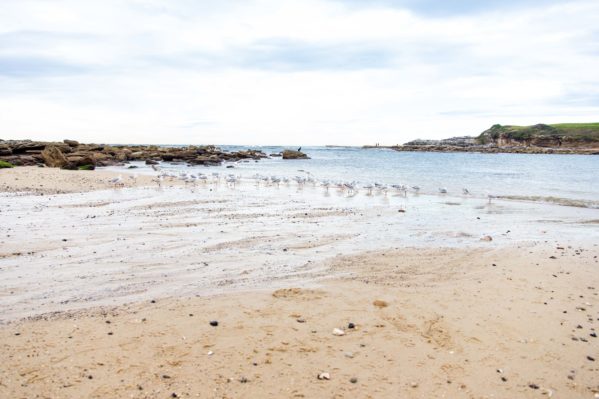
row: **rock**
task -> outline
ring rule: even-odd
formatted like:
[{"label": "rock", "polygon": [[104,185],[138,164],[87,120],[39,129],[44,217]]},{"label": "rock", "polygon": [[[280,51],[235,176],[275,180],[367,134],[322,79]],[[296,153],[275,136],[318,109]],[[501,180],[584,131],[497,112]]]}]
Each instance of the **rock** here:
[{"label": "rock", "polygon": [[212,320],[211,322],[210,320],[210,325],[214,327],[218,326],[219,325],[218,321],[214,320]]},{"label": "rock", "polygon": [[341,336],[345,335],[345,332],[342,330],[338,328],[334,328],[332,334],[333,332],[333,335],[337,336]]},{"label": "rock", "polygon": [[485,241],[489,242],[493,240],[493,238],[491,236],[487,235],[485,237],[484,235],[481,239],[481,241]]},{"label": "rock", "polygon": [[67,159],[62,152],[57,146],[53,145],[49,145],[40,153],[46,165],[50,167],[59,167],[61,168],[67,166],[69,163]]},{"label": "rock", "polygon": [[351,322],[349,323],[348,324],[348,329],[355,329],[355,324]]},{"label": "rock", "polygon": [[75,140],[72,140],[66,139],[62,141],[70,147],[77,147],[79,146],[79,142]]},{"label": "rock", "polygon": [[309,157],[304,153],[300,151],[288,150],[284,150],[282,153],[282,158],[285,159],[309,159]]},{"label": "rock", "polygon": [[351,377],[353,378],[350,378],[350,382],[353,384],[357,383],[358,381],[359,380],[355,377]]},{"label": "rock", "polygon": [[0,143],[0,156],[5,156],[12,155],[12,149],[6,144],[4,144]]},{"label": "rock", "polygon": [[323,373],[318,374],[317,378],[320,380],[330,380],[330,374],[326,372],[321,372]]},{"label": "rock", "polygon": [[148,159],[145,161],[146,166],[147,165],[158,165],[159,163],[159,162],[154,160]]}]

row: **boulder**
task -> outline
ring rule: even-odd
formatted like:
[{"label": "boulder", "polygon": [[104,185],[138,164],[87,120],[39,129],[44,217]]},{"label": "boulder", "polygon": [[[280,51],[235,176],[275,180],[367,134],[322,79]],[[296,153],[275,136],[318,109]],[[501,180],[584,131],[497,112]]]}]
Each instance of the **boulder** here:
[{"label": "boulder", "polygon": [[309,159],[309,157],[304,153],[300,151],[288,150],[284,150],[282,153],[282,158],[285,159]]},{"label": "boulder", "polygon": [[67,159],[69,163],[73,164],[73,166],[77,167],[87,165],[95,165],[96,161],[92,155],[87,153],[80,153],[76,153],[70,154],[66,156]]},{"label": "boulder", "polygon": [[5,156],[12,155],[12,149],[6,144],[4,144],[0,143],[0,156]]},{"label": "boulder", "polygon": [[72,140],[66,139],[62,141],[70,147],[77,147],[79,146],[79,142],[75,140]]},{"label": "boulder", "polygon": [[42,151],[41,155],[43,159],[45,164],[50,167],[61,167],[59,168],[65,167],[69,163],[67,159],[62,152],[57,146],[51,144],[51,145],[46,146],[46,148]]}]

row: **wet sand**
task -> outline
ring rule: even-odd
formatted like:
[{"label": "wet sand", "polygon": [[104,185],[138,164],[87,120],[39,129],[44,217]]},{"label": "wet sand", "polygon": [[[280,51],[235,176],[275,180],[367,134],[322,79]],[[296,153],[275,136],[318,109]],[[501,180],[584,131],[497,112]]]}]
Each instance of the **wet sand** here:
[{"label": "wet sand", "polygon": [[[599,392],[599,341],[595,336],[599,320],[599,249],[593,239],[596,226],[578,227],[591,239],[579,241],[549,234],[533,240],[512,239],[500,225],[492,242],[481,242],[479,236],[491,230],[463,222],[464,234],[432,234],[435,245],[409,246],[398,232],[402,216],[416,217],[417,209],[402,215],[394,208],[315,207],[308,201],[265,201],[263,197],[243,198],[238,192],[203,190],[193,203],[176,187],[159,194],[152,189],[98,191],[98,195],[35,196],[4,194],[0,217],[4,221],[0,241],[1,312],[0,397],[125,397],[144,398],[193,397],[341,397],[592,398]],[[88,179],[80,191],[104,188],[105,177],[96,172],[70,172]],[[64,171],[44,170],[47,195],[61,187]],[[33,183],[16,183],[0,172],[0,186],[10,193]],[[23,170],[16,172],[37,175],[37,169]],[[329,379],[317,379],[319,373],[328,373]],[[337,327],[344,335],[332,334]]]}]

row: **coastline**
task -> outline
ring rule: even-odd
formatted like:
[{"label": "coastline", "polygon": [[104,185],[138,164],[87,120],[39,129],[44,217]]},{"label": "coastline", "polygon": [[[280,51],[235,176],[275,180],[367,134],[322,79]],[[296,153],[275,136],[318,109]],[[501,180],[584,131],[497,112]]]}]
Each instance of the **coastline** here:
[{"label": "coastline", "polygon": [[579,148],[571,147],[567,148],[551,147],[521,146],[512,147],[490,146],[471,146],[467,147],[463,146],[431,145],[411,145],[389,146],[378,146],[366,145],[361,148],[370,149],[386,149],[403,152],[446,152],[450,153],[454,152],[487,153],[491,154],[498,153],[527,154],[553,154],[558,155],[562,154],[575,155],[599,155],[599,148]]},{"label": "coastline", "polygon": [[[412,197],[408,209],[387,203],[334,205],[335,198],[287,195],[285,189],[204,185],[189,187],[175,180],[158,189],[150,176],[124,177],[125,188],[109,183],[117,171],[71,171],[54,168],[22,167],[0,172],[0,189],[4,195],[0,222],[11,229],[1,238],[0,275],[2,282],[0,396],[128,397],[352,397],[538,397],[542,395],[569,398],[592,397],[599,392],[595,377],[599,355],[596,335],[599,285],[596,272],[599,252],[592,227],[582,223],[595,210],[551,205],[528,204],[516,213],[501,204],[471,203],[474,213],[466,219],[456,214],[455,230],[432,231],[428,219],[421,219],[427,202],[443,209],[442,219],[457,213],[443,198]],[[523,211],[546,205],[561,224],[540,223],[524,229]],[[508,218],[514,212],[522,225],[515,226]],[[493,241],[480,240],[490,232]],[[330,379],[316,378],[326,372]],[[401,231],[415,231],[414,237]]]}]

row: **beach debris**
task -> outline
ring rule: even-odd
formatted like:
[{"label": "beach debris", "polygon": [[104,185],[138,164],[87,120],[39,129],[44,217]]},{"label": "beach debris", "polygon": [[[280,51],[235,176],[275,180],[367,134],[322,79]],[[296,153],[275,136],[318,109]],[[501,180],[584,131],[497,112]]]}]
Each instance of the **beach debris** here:
[{"label": "beach debris", "polygon": [[162,377],[164,379],[169,379],[172,377],[166,374],[163,374]]},{"label": "beach debris", "polygon": [[348,329],[355,329],[355,324],[351,322],[349,323],[348,324]]},{"label": "beach debris", "polygon": [[539,386],[536,384],[532,383],[528,385],[529,387],[529,388],[537,390],[539,389]]},{"label": "beach debris", "polygon": [[595,358],[589,355],[590,356],[585,357],[587,358],[587,360],[594,362],[595,360]]},{"label": "beach debris", "polygon": [[350,377],[350,381],[352,384],[356,384],[358,381],[358,379],[356,377],[352,377],[351,379]]},{"label": "beach debris", "polygon": [[483,236],[481,239],[481,241],[485,241],[489,242],[493,240],[493,238],[489,235],[485,235],[487,236]]},{"label": "beach debris", "polygon": [[173,392],[171,395],[172,398],[178,398],[178,395],[177,394]]},{"label": "beach debris", "polygon": [[299,323],[305,323],[306,320],[302,318],[298,318],[295,320]]},{"label": "beach debris", "polygon": [[239,380],[240,383],[245,383],[249,382],[248,378],[247,378],[244,376],[242,376]]},{"label": "beach debris", "polygon": [[385,301],[381,300],[375,300],[373,303],[374,306],[381,308],[387,307],[388,305],[389,304]]},{"label": "beach debris", "polygon": [[345,333],[342,329],[336,328],[334,328],[332,333],[337,336],[341,336],[345,335]]},{"label": "beach debris", "polygon": [[322,372],[317,375],[318,380],[330,380],[330,374],[327,372]]},{"label": "beach debris", "polygon": [[354,358],[354,354],[351,352],[345,352],[344,355],[345,357],[350,358]]},{"label": "beach debris", "polygon": [[410,384],[412,388],[416,388],[420,385],[416,382],[413,382]]},{"label": "beach debris", "polygon": [[207,354],[209,356],[211,356],[215,353],[212,351],[208,351]]},{"label": "beach debris", "polygon": [[209,324],[214,327],[215,327],[219,325],[218,321],[214,320],[211,320]]}]

